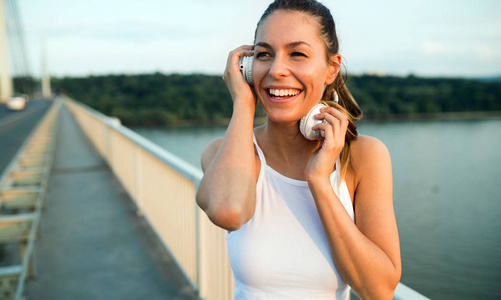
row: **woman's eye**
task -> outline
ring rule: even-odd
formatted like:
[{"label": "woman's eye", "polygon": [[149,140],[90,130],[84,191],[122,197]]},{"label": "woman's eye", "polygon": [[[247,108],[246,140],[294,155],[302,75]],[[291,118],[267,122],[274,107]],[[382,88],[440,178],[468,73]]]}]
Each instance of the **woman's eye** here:
[{"label": "woman's eye", "polygon": [[290,55],[292,56],[301,57],[301,56],[303,57],[307,57],[304,53],[298,52],[294,52]]},{"label": "woman's eye", "polygon": [[270,54],[266,52],[259,52],[256,54],[256,58],[265,58],[270,56]]}]

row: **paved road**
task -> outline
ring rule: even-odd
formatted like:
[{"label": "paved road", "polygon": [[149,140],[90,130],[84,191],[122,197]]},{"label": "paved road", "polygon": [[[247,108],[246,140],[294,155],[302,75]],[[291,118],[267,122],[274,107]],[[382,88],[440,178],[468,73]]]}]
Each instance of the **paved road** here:
[{"label": "paved road", "polygon": [[28,102],[24,111],[11,111],[5,108],[5,104],[0,104],[0,175],[10,162],[26,138],[50,106],[50,102],[46,102],[45,100],[34,100]]}]

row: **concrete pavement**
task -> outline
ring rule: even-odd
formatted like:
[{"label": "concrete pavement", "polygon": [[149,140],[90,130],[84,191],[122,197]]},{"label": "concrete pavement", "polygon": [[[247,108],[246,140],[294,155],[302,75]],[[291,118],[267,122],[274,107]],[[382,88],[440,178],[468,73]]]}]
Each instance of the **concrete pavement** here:
[{"label": "concrete pavement", "polygon": [[107,166],[87,140],[67,109],[63,107],[59,116],[59,131],[54,164],[50,179],[46,202],[46,207],[42,214],[41,235],[36,244],[37,277],[27,282],[25,293],[27,299],[86,299],[197,299],[194,292],[145,220],[137,216],[135,206]]}]

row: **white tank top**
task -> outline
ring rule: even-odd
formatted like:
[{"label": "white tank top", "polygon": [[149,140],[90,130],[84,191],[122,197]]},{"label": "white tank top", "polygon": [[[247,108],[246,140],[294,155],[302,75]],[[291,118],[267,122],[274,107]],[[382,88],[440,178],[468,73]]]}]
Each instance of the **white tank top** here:
[{"label": "white tank top", "polygon": [[[228,253],[235,280],[234,300],[249,299],[349,299],[350,288],[340,276],[333,261],[326,236],[307,182],[293,179],[281,175],[266,164],[266,160],[254,136],[254,141],[261,164],[256,187],[256,205],[253,217],[238,230],[227,234]],[[336,169],[331,175],[332,187],[350,216],[354,221],[354,210],[345,180],[339,184],[339,159],[336,163]]]}]

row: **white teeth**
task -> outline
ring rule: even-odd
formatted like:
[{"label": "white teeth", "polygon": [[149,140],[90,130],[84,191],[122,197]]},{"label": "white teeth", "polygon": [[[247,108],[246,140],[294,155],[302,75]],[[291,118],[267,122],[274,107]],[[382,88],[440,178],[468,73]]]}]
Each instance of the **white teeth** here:
[{"label": "white teeth", "polygon": [[293,96],[298,95],[300,91],[299,90],[287,89],[289,90],[281,89],[269,89],[270,96],[271,95],[276,97]]}]

